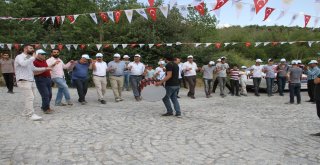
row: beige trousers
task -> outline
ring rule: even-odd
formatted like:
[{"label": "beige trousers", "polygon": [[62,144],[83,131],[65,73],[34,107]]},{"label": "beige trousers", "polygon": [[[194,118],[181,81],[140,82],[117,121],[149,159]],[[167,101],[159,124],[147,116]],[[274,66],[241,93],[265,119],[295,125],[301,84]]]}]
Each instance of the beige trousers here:
[{"label": "beige trousers", "polygon": [[124,81],[124,77],[122,76],[119,77],[115,76],[110,76],[110,81],[111,85],[115,98],[116,99],[120,99],[122,95],[122,90]]},{"label": "beige trousers", "polygon": [[24,109],[22,113],[23,116],[32,116],[34,113],[34,103],[35,91],[36,87],[35,82],[23,81],[19,81],[17,82],[18,90],[20,90],[22,93],[22,95],[24,98],[25,103],[23,104],[25,105]]},{"label": "beige trousers", "polygon": [[107,83],[106,77],[103,77],[93,76],[93,81],[95,85],[99,99],[102,100],[104,99],[104,94],[105,96]]}]

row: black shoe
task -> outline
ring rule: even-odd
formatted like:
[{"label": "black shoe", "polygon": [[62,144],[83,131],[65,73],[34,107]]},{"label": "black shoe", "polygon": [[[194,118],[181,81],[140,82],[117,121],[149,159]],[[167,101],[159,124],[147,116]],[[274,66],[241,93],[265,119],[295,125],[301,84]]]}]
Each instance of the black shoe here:
[{"label": "black shoe", "polygon": [[180,98],[180,96],[177,96],[177,98]]},{"label": "black shoe", "polygon": [[259,97],[261,95],[259,94],[255,94],[255,96]]},{"label": "black shoe", "polygon": [[233,96],[235,95],[231,93],[231,96]]},{"label": "black shoe", "polygon": [[314,136],[320,136],[320,131],[319,133],[311,134],[309,135]]},{"label": "black shoe", "polygon": [[241,97],[239,94],[236,94],[236,96]]},{"label": "black shoe", "polygon": [[164,113],[166,114],[162,114],[162,116],[173,116],[173,113]]},{"label": "black shoe", "polygon": [[104,100],[100,100],[101,104],[106,104],[106,101]]},{"label": "black shoe", "polygon": [[190,96],[191,99],[195,99],[195,96]]},{"label": "black shoe", "polygon": [[312,100],[308,100],[305,102],[315,102]]},{"label": "black shoe", "polygon": [[180,118],[182,118],[181,114],[176,114],[175,117]]},{"label": "black shoe", "polygon": [[14,92],[13,91],[9,91],[6,93],[14,94]]},{"label": "black shoe", "polygon": [[284,94],[279,94],[280,96],[284,96]]}]

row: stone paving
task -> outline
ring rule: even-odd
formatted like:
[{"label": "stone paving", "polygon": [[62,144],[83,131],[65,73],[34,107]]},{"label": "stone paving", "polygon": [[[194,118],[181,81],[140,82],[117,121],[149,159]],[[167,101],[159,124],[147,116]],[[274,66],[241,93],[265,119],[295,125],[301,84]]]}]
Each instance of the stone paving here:
[{"label": "stone paving", "polygon": [[[106,105],[98,104],[96,93],[93,88],[89,90],[87,97],[88,105],[81,105],[75,102],[75,105],[67,107],[52,107],[57,112],[46,116],[40,110],[40,98],[38,93],[35,102],[36,112],[44,118],[44,120],[35,122],[20,116],[23,107],[22,98],[17,90],[14,95],[7,94],[5,88],[0,88],[0,165],[37,164],[41,165],[72,164],[133,164],[241,164],[320,164],[320,138],[309,135],[320,131],[320,122],[316,115],[315,105],[303,102],[302,105],[284,105],[288,100],[288,94],[284,97],[276,96],[268,98],[265,94],[258,98],[253,96],[245,97],[232,97],[220,98],[217,93],[210,99],[205,98],[202,88],[196,90],[196,99],[192,100],[186,97],[187,90],[182,89],[180,102],[183,114],[182,118],[159,116],[165,112],[163,102],[135,102],[131,92],[124,92],[125,102],[115,103],[112,92],[108,89]],[[75,89],[71,89],[72,99],[77,100]],[[307,92],[302,92],[303,100],[307,100]],[[56,89],[53,92],[55,98]]]}]

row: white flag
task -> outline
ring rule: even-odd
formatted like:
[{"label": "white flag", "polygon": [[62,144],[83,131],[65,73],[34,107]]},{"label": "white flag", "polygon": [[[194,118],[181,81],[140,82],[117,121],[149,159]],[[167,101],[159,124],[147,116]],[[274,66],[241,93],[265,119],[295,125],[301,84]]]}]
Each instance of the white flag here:
[{"label": "white flag", "polygon": [[7,44],[8,49],[11,50],[12,48],[12,44]]},{"label": "white flag", "polygon": [[61,16],[61,25],[64,23],[65,17],[66,16]]},{"label": "white flag", "polygon": [[33,22],[33,23],[37,22],[40,18],[35,18]]},{"label": "white flag", "polygon": [[51,17],[46,17],[45,21],[42,23],[44,23]]},{"label": "white flag", "polygon": [[183,16],[181,17],[187,18],[188,16],[188,10],[187,5],[178,5],[177,7],[179,11],[179,13]]},{"label": "white flag", "polygon": [[281,11],[281,12],[276,20],[277,21],[283,17],[286,13],[285,11]]},{"label": "white flag", "polygon": [[70,51],[71,47],[71,44],[67,44],[65,45],[68,51]]},{"label": "white flag", "polygon": [[171,43],[167,43],[166,45],[170,47],[174,44]]},{"label": "white flag", "polygon": [[146,19],[148,20],[148,17],[144,9],[136,9],[137,12]]},{"label": "white flag", "polygon": [[205,47],[208,47],[213,44],[211,43],[206,43]]},{"label": "white flag", "polygon": [[289,42],[289,44],[293,44],[297,42],[292,41],[294,42]]},{"label": "white flag", "polygon": [[46,44],[42,44],[42,46],[45,50],[46,49],[48,45]]},{"label": "white flag", "polygon": [[150,49],[151,48],[155,45],[153,44],[148,44]]},{"label": "white flag", "polygon": [[255,45],[255,47],[259,46],[262,42],[256,42]]},{"label": "white flag", "polygon": [[318,24],[319,20],[319,17],[316,17],[314,23],[314,28],[316,28]]},{"label": "white flag", "polygon": [[96,44],[97,50],[101,50],[100,49],[102,46],[102,44]]},{"label": "white flag", "polygon": [[55,20],[55,16],[54,16],[50,18],[52,19],[51,20],[54,26]]},{"label": "white flag", "polygon": [[271,43],[269,42],[264,42],[264,46],[266,46]]},{"label": "white flag", "polygon": [[162,5],[164,6],[160,6],[160,10],[164,16],[166,18],[167,18],[169,9],[168,5]]},{"label": "white flag", "polygon": [[56,44],[55,46],[55,44],[52,44],[50,45],[51,49],[55,49]]},{"label": "white flag", "polygon": [[90,15],[93,20],[97,25],[98,23],[98,21],[95,13],[90,13]]},{"label": "white flag", "polygon": [[107,14],[112,21],[114,22],[114,15],[113,11],[109,11],[111,12],[107,12]]},{"label": "white flag", "polygon": [[170,10],[175,6],[177,5],[177,0],[170,0],[169,5],[169,10]]},{"label": "white flag", "polygon": [[192,5],[192,6],[196,6],[205,0],[193,0]]},{"label": "white flag", "polygon": [[119,45],[120,44],[113,44],[113,48],[116,49]]},{"label": "white flag", "polygon": [[182,43],[180,42],[176,42],[176,45],[182,45]]},{"label": "white flag", "polygon": [[226,47],[231,43],[224,43],[224,47]]},{"label": "white flag", "polygon": [[140,48],[141,48],[146,44],[139,44]]},{"label": "white flag", "polygon": [[0,48],[4,48],[4,44],[2,43],[0,43]]},{"label": "white flag", "polygon": [[71,24],[75,23],[76,19],[80,16],[78,15],[72,15],[74,16],[74,20]]},{"label": "white flag", "polygon": [[122,44],[123,49],[125,49],[128,45],[129,44]]},{"label": "white flag", "polygon": [[76,51],[78,47],[78,44],[74,44],[71,46],[73,46]]},{"label": "white flag", "polygon": [[310,47],[312,47],[312,44],[316,41],[308,41],[309,48]]},{"label": "white flag", "polygon": [[133,12],[133,10],[125,10],[125,13],[130,24],[132,22]]},{"label": "white flag", "polygon": [[280,42],[281,45],[288,43],[286,42]]},{"label": "white flag", "polygon": [[239,44],[237,42],[233,42],[232,45],[234,45]]},{"label": "white flag", "polygon": [[291,19],[291,23],[290,21],[289,26],[297,19],[298,15],[299,14],[294,14]]},{"label": "white flag", "polygon": [[201,45],[201,43],[195,43],[195,47],[197,47]]}]

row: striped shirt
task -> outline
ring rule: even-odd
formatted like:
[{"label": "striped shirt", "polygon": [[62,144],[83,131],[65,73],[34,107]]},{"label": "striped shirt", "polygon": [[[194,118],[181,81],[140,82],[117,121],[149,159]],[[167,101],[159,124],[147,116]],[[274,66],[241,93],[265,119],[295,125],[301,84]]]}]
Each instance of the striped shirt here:
[{"label": "striped shirt", "polygon": [[316,67],[312,68],[307,71],[306,72],[308,80],[314,80],[317,76],[318,75],[320,74],[320,67],[319,69],[316,65]]},{"label": "striped shirt", "polygon": [[240,74],[238,69],[231,69],[230,72],[230,79],[235,80],[239,80],[239,76]]}]

